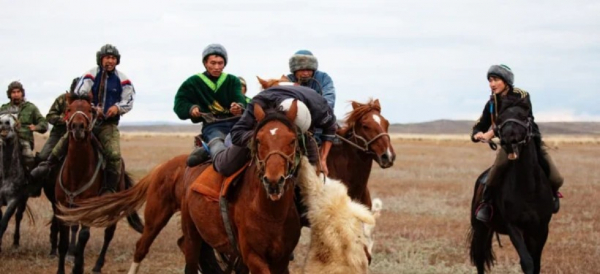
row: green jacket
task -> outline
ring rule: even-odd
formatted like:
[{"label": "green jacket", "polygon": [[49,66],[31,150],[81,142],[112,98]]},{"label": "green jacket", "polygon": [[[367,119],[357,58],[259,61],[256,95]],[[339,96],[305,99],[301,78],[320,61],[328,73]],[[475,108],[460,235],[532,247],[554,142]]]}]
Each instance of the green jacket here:
[{"label": "green jacket", "polygon": [[181,120],[191,119],[194,124],[205,121],[202,117],[195,118],[191,117],[191,110],[197,106],[202,113],[211,113],[218,118],[226,118],[234,116],[229,111],[231,103],[235,102],[240,104],[245,107],[246,105],[246,98],[241,92],[241,84],[239,79],[234,75],[223,73],[216,82],[209,79],[206,73],[199,73],[188,78],[180,87],[175,97],[174,104],[174,111]]},{"label": "green jacket", "polygon": [[66,93],[63,93],[55,99],[46,116],[46,120],[53,125],[51,132],[53,134],[64,135],[66,132],[66,122],[64,119],[66,110],[68,106],[66,97]]},{"label": "green jacket", "polygon": [[[32,145],[32,150],[34,142],[33,133],[29,128],[29,125],[35,125],[35,131],[36,131],[42,134],[46,132],[48,128],[48,124],[45,118],[41,114],[38,108],[32,103],[28,101],[23,101],[18,107],[18,119],[20,123],[20,128],[18,129],[19,137],[23,140],[29,141]],[[8,110],[12,107],[16,107],[9,102],[0,106],[0,111]]]}]

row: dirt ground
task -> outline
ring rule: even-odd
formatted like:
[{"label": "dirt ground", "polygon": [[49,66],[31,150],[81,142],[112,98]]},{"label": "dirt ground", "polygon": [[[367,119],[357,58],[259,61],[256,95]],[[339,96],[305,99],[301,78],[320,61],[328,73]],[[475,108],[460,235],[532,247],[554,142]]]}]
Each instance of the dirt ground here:
[{"label": "dirt ground", "polygon": [[[385,170],[375,167],[369,182],[372,196],[383,199],[384,209],[376,228],[376,241],[371,269],[372,273],[475,273],[469,261],[466,240],[469,223],[469,207],[473,183],[478,174],[493,162],[494,154],[486,145],[473,144],[468,141],[414,138],[393,141],[397,159],[393,167]],[[600,273],[600,173],[600,148],[597,144],[564,142],[554,146],[551,152],[565,179],[561,212],[553,217],[550,227],[550,236],[543,254],[542,273]],[[3,240],[3,249],[0,255],[0,273],[55,273],[58,259],[49,257],[49,225],[51,210],[44,196],[28,201],[36,220],[34,224],[26,218],[23,222],[21,234],[21,248],[11,248],[14,225],[12,220]],[[138,180],[156,165],[176,155],[190,152],[193,140],[184,136],[154,136],[149,134],[122,137],[121,147],[129,171]],[[177,214],[158,237],[141,267],[141,273],[183,273],[184,259],[175,242],[181,233]],[[108,253],[103,273],[124,273],[128,271],[139,235],[121,221]],[[517,254],[506,237],[501,237],[504,249],[494,243],[498,261],[492,273],[520,273]],[[90,272],[102,244],[102,230],[94,228],[86,252],[86,272]],[[304,230],[292,267],[293,273],[297,273],[306,253],[309,240]],[[38,135],[37,150],[42,147],[44,139]]]}]

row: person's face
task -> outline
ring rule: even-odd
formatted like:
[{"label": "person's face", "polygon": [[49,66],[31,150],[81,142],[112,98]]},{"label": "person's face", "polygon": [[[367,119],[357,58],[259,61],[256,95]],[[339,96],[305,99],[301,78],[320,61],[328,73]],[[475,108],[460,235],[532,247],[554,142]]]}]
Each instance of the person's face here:
[{"label": "person's face", "polygon": [[223,57],[216,55],[209,55],[204,64],[207,71],[211,76],[215,77],[219,77],[222,73],[225,66],[225,62],[223,58]]},{"label": "person's face", "polygon": [[313,77],[314,72],[313,70],[303,69],[295,72],[294,74],[296,78],[299,82],[304,83],[306,82]]},{"label": "person's face", "polygon": [[102,67],[108,71],[113,71],[115,68],[117,64],[117,60],[116,56],[112,55],[107,55],[102,58]]},{"label": "person's face", "polygon": [[246,85],[242,85],[241,87],[241,91],[243,95],[245,95],[247,91]]},{"label": "person's face", "polygon": [[23,99],[23,93],[20,89],[16,88],[11,90],[10,95],[11,101],[15,104],[19,104]]},{"label": "person's face", "polygon": [[495,94],[502,94],[506,89],[506,85],[502,79],[498,77],[494,76],[490,76],[488,80],[489,80],[489,84],[491,91]]}]

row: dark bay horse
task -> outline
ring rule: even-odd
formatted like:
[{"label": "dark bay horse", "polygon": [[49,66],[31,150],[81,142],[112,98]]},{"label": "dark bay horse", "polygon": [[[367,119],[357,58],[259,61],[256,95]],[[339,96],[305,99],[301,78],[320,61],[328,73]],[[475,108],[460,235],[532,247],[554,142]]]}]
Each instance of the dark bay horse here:
[{"label": "dark bay horse", "polygon": [[[28,194],[26,189],[28,178],[24,164],[18,133],[19,123],[16,114],[8,113],[2,113],[0,116],[0,246],[5,232],[8,226],[10,220],[15,214],[15,230],[13,240],[13,246],[18,248],[20,240],[20,225],[25,211],[28,198]],[[7,206],[6,211],[2,215],[1,206]]]},{"label": "dark bay horse", "polygon": [[252,274],[288,273],[289,259],[300,237],[300,220],[294,201],[295,172],[299,162],[300,150],[296,128],[293,122],[296,117],[297,105],[295,100],[286,114],[275,111],[264,112],[258,104],[255,105],[255,115],[258,122],[252,141],[253,151],[253,159],[242,178],[229,197],[229,210],[233,233],[237,239],[237,245],[231,243],[221,216],[219,203],[210,201],[189,187],[182,203],[182,229],[185,235],[179,243],[185,254],[186,262],[185,274],[198,274],[199,264],[207,254],[202,252],[203,246],[207,244],[218,252],[234,257],[239,253],[243,263]]},{"label": "dark bay horse", "polygon": [[[101,168],[103,163],[102,154],[92,134],[94,119],[90,96],[81,96],[70,92],[67,96],[68,107],[67,114],[67,127],[69,136],[68,151],[66,158],[59,172],[55,188],[56,202],[64,208],[73,207],[81,200],[93,197],[99,196],[103,183],[104,176]],[[82,226],[78,236],[73,273],[84,273],[84,250],[90,235],[89,226]],[[59,261],[57,274],[65,273],[65,260],[69,243],[69,228],[66,223],[60,221],[59,230],[60,237],[59,242]],[[106,253],[116,228],[116,224],[109,227],[105,230],[104,244],[92,272],[100,273],[104,263]],[[132,180],[123,168],[121,179],[121,190],[128,184],[132,184]],[[139,218],[129,219],[131,227],[142,227],[141,223],[132,223],[132,221],[139,221]]]},{"label": "dark bay horse", "polygon": [[548,236],[548,228],[552,215],[553,206],[551,186],[539,160],[540,150],[540,144],[532,135],[532,123],[528,118],[530,107],[525,99],[511,101],[503,99],[498,118],[496,122],[502,148],[509,156],[509,162],[490,183],[493,187],[491,203],[494,213],[488,225],[475,218],[475,213],[479,203],[482,185],[479,183],[483,176],[487,176],[487,170],[476,181],[471,210],[471,227],[469,235],[471,260],[476,267],[478,273],[483,273],[491,268],[495,260],[492,248],[493,233],[507,234],[519,255],[522,271],[527,274],[540,273],[542,252]]}]

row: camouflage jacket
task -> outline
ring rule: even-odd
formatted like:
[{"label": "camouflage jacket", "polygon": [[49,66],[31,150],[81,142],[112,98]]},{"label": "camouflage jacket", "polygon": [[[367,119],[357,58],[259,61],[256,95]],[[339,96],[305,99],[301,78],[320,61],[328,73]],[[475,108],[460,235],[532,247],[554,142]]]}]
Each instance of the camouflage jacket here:
[{"label": "camouflage jacket", "polygon": [[66,93],[63,93],[55,99],[46,116],[46,120],[53,125],[52,129],[51,134],[55,134],[64,135],[66,132],[66,122],[64,119],[66,110],[68,106],[67,104]]},{"label": "camouflage jacket", "polygon": [[32,145],[33,150],[34,137],[33,139],[33,132],[29,129],[29,125],[35,125],[35,131],[36,131],[42,134],[46,132],[48,128],[48,124],[45,118],[41,114],[38,108],[34,104],[27,101],[23,101],[19,106],[13,106],[10,102],[0,106],[0,111],[10,111],[12,108],[16,110],[18,109],[18,119],[20,123],[20,127],[18,130],[20,139],[29,141]]}]

